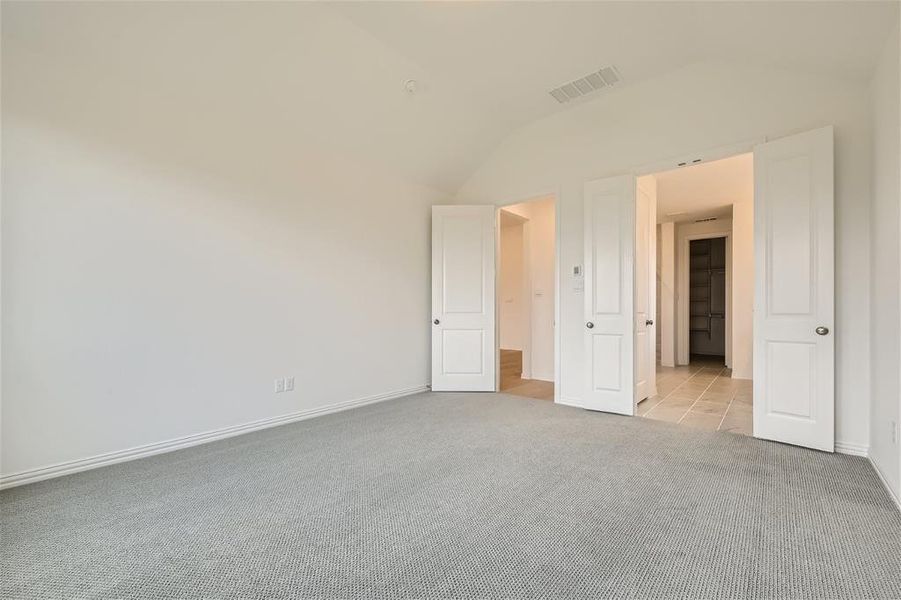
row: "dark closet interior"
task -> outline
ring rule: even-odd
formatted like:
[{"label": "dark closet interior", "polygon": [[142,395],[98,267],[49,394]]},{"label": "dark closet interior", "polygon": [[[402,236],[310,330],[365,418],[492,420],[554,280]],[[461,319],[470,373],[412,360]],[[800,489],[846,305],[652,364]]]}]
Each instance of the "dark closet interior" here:
[{"label": "dark closet interior", "polygon": [[725,357],[726,266],[726,237],[690,241],[690,353],[694,355],[717,356]]}]

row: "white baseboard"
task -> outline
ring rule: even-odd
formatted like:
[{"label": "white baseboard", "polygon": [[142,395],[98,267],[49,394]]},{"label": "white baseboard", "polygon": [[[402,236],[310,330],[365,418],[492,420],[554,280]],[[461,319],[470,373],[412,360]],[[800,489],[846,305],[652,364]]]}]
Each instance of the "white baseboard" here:
[{"label": "white baseboard", "polygon": [[836,441],[834,445],[835,452],[848,455],[867,457],[868,455],[868,446],[846,442]]},{"label": "white baseboard", "polygon": [[322,407],[302,410],[287,414],[186,436],[170,440],[148,444],[132,448],[74,460],[0,476],[0,489],[4,489],[128,461],[211,442],[247,433],[358,407],[428,391],[428,385],[422,385],[409,388],[341,402]]},{"label": "white baseboard", "polygon": [[870,456],[869,461],[876,472],[884,487],[889,493],[889,495],[893,500],[898,509],[901,510],[901,498],[890,486],[888,481],[876,463],[875,463]]}]

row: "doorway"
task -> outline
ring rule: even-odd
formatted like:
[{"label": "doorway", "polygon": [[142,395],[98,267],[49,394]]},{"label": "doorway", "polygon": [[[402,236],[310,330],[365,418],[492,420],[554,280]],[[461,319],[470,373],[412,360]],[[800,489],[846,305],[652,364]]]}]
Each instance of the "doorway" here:
[{"label": "doorway", "polygon": [[689,336],[690,356],[701,361],[705,360],[725,366],[725,351],[726,343],[725,328],[726,306],[726,237],[691,240],[689,256],[690,269],[689,276]]},{"label": "doorway", "polygon": [[502,207],[498,216],[499,246],[497,298],[499,373],[498,389],[502,393],[543,400],[554,401],[555,341],[556,205],[555,197],[545,197],[530,201]]},{"label": "doorway", "polygon": [[748,153],[639,178],[638,190],[653,190],[651,201],[656,205],[656,223],[643,223],[638,210],[636,241],[644,226],[655,241],[655,274],[652,284],[656,290],[656,330],[648,360],[656,375],[656,394],[637,395],[637,415],[700,429],[747,435],[753,435],[753,390],[751,357],[753,353],[753,219],[754,181],[753,155]]}]

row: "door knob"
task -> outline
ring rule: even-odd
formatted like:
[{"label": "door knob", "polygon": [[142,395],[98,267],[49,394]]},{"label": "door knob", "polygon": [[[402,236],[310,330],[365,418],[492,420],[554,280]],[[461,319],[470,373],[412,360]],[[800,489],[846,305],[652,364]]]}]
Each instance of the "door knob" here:
[{"label": "door knob", "polygon": [[653,325],[654,323],[654,321],[652,320],[646,320],[646,325],[649,326]]},{"label": "door knob", "polygon": [[438,319],[434,319],[433,323],[436,325],[440,324],[440,320]]},{"label": "door knob", "polygon": [[586,325],[586,327],[590,329],[594,327],[594,326],[593,322],[587,322]]},{"label": "door knob", "polygon": [[829,333],[829,329],[828,328],[823,326],[820,326],[815,329],[815,332],[819,335],[824,336],[828,334]]}]

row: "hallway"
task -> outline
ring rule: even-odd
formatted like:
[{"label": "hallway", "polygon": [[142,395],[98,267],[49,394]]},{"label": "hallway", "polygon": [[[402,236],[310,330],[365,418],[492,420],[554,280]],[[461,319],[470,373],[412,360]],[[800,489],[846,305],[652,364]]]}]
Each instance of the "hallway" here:
[{"label": "hallway", "polygon": [[500,349],[500,392],[520,396],[543,400],[554,401],[554,382],[522,378],[522,352],[517,350]]},{"label": "hallway", "polygon": [[731,379],[731,372],[721,361],[692,357],[691,365],[675,367],[657,367],[657,395],[647,399],[639,404],[637,414],[646,418],[671,422],[709,431],[721,431],[752,436],[753,406],[752,381]]}]

